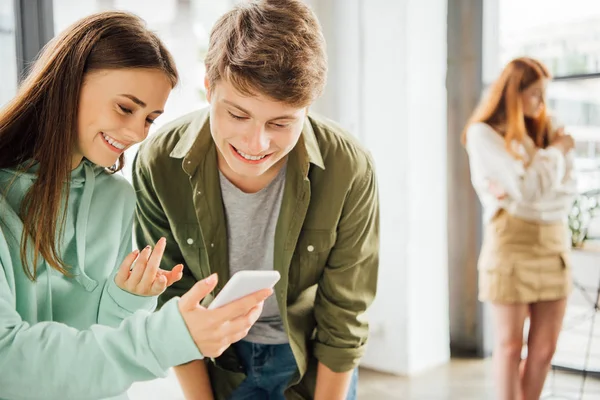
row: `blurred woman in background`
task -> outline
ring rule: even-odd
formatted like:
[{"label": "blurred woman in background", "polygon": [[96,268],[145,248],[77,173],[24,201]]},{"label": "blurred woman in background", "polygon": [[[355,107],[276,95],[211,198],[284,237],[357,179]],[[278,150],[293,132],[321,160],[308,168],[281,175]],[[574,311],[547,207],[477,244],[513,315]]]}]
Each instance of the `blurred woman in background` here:
[{"label": "blurred woman in background", "polygon": [[[469,156],[472,183],[484,208],[485,234],[478,264],[479,274],[479,300],[491,302],[493,310],[495,345],[493,355],[495,368],[498,398],[504,400],[520,399],[529,400],[539,399],[556,346],[566,307],[566,301],[571,289],[569,260],[570,244],[567,220],[574,198],[576,183],[573,177],[571,151],[574,146],[574,139],[552,124],[546,109],[545,92],[550,75],[546,67],[536,60],[529,58],[518,58],[508,64],[471,117],[461,138]],[[527,344],[527,357],[521,360],[525,319],[529,316],[530,320]]]}]

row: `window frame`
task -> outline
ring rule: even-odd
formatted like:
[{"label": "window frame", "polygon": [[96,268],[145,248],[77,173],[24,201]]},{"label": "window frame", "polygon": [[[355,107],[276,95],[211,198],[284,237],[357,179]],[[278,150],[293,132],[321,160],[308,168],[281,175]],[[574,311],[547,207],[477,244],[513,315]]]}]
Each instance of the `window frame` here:
[{"label": "window frame", "polygon": [[25,78],[30,67],[37,57],[40,51],[44,46],[54,35],[53,6],[53,0],[14,0],[15,35],[17,59],[17,74],[19,83]]}]

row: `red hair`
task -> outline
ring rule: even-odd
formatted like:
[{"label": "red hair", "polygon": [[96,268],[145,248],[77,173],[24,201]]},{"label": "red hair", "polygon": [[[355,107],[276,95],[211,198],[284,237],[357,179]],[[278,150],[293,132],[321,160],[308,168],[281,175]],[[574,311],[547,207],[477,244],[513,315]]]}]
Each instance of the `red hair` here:
[{"label": "red hair", "polygon": [[547,68],[540,62],[534,59],[526,57],[522,57],[513,60],[504,68],[499,78],[492,84],[486,97],[480,101],[478,106],[471,116],[462,134],[462,143],[466,144],[466,131],[471,124],[481,122],[494,126],[504,124],[506,128],[504,135],[507,150],[514,156],[518,157],[511,145],[513,141],[522,142],[526,134],[530,136],[538,147],[543,148],[548,146],[550,126],[545,107],[537,118],[524,117],[521,94],[528,87],[541,79],[549,79],[551,75]]}]

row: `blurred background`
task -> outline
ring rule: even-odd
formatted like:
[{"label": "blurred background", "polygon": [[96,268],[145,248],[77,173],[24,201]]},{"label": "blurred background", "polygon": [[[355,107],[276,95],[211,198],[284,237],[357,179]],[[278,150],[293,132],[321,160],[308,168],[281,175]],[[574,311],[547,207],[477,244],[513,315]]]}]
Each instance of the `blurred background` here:
[{"label": "blurred background", "polygon": [[[463,126],[480,97],[510,59],[524,55],[538,58],[549,67],[554,77],[548,88],[548,102],[556,117],[576,139],[576,165],[581,195],[574,208],[570,229],[576,238],[574,253],[576,285],[545,397],[600,398],[600,329],[595,322],[600,286],[599,218],[595,217],[600,189],[600,0],[306,0],[320,19],[328,46],[330,69],[326,92],[312,109],[340,122],[373,153],[379,179],[382,217],[380,290],[370,314],[371,330],[368,352],[362,362],[360,399],[491,399],[490,351],[492,342],[489,309],[476,301],[477,279],[476,261],[481,241],[481,210],[470,183],[467,160],[459,139]],[[43,44],[78,18],[100,10],[121,9],[137,13],[165,41],[179,68],[181,80],[151,132],[180,115],[205,106],[203,59],[213,22],[238,1],[227,0],[0,0],[0,107],[11,98]],[[167,379],[136,385],[130,391],[134,399],[180,399],[181,394],[171,374]],[[128,150],[131,161],[135,148]]]}]

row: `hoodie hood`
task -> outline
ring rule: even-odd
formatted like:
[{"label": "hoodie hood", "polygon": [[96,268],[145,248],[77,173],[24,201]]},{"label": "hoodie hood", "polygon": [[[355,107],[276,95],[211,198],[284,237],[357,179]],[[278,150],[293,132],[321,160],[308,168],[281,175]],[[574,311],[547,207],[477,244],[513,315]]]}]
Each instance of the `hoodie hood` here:
[{"label": "hoodie hood", "polygon": [[[85,159],[71,173],[69,189],[69,202],[76,201],[77,204],[73,204],[75,212],[74,231],[74,249],[76,253],[76,259],[64,260],[70,266],[69,271],[77,282],[81,284],[87,291],[93,291],[99,284],[85,273],[85,265],[86,249],[85,242],[91,202],[95,185],[96,177],[104,172],[104,168],[95,165]],[[10,185],[9,192],[0,194],[0,203],[9,203],[1,205],[3,209],[7,209],[11,215],[7,215],[7,221],[3,221],[14,234],[19,238],[23,229],[22,221],[18,215],[23,198],[38,177],[39,164],[36,164],[28,170],[23,172],[13,169],[0,169],[0,187]],[[38,259],[37,271],[45,269],[48,273],[42,275],[50,286],[50,275],[53,271],[43,259]],[[29,248],[29,260],[33,259],[33,249]]]}]

